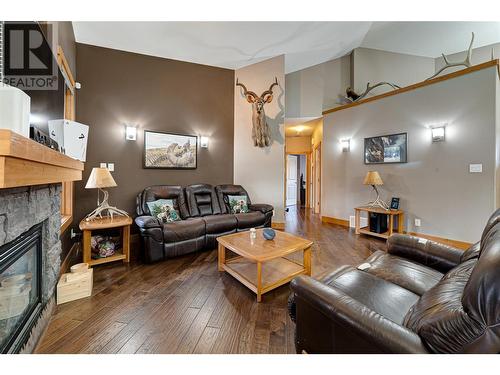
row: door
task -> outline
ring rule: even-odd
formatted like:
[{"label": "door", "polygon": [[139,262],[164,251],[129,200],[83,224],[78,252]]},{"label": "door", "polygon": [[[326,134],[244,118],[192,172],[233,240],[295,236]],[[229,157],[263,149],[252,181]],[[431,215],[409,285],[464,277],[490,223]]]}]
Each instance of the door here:
[{"label": "door", "polygon": [[320,214],[321,208],[321,143],[314,150],[314,194],[314,213]]},{"label": "door", "polygon": [[298,168],[297,159],[297,155],[287,155],[287,174],[286,187],[287,185],[286,194],[286,206],[293,205],[297,205],[297,184],[298,186],[297,177],[297,166]]}]

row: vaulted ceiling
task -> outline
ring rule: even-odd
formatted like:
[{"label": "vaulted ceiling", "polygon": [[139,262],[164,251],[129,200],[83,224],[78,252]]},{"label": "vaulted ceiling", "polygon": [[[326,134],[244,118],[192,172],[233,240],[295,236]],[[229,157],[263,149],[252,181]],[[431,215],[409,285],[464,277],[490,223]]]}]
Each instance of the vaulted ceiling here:
[{"label": "vaulted ceiling", "polygon": [[467,49],[472,31],[476,34],[474,48],[500,42],[500,22],[73,22],[77,42],[155,56],[227,68],[235,69],[279,55],[285,54],[285,74],[330,60],[347,54],[357,47],[364,47],[437,58],[443,52],[447,54],[459,52]]}]

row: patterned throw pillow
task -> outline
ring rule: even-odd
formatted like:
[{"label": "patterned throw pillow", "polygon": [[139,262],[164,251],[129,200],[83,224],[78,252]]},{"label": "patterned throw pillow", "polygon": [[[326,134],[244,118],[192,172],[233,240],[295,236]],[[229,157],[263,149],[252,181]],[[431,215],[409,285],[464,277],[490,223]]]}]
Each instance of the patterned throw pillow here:
[{"label": "patterned throw pillow", "polygon": [[164,223],[168,223],[181,220],[180,216],[178,211],[174,209],[174,205],[173,200],[169,199],[161,199],[151,202],[147,202],[151,215],[155,217],[159,220]]},{"label": "patterned throw pillow", "polygon": [[230,209],[231,209],[231,213],[235,214],[240,213],[247,213],[250,211],[249,210],[247,202],[247,196],[245,195],[240,195],[236,196],[230,195],[228,197]]}]

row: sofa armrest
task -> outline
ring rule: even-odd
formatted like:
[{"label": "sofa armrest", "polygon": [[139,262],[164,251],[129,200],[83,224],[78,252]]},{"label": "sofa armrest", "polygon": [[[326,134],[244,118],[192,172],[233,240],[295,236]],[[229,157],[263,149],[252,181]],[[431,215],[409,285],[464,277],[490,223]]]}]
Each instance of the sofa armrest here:
[{"label": "sofa armrest", "polygon": [[251,211],[259,211],[265,214],[269,212],[272,212],[274,208],[272,205],[266,204],[251,204],[250,203],[249,208]]},{"label": "sofa armrest", "polygon": [[[364,348],[385,353],[429,353],[417,334],[403,326],[397,324],[374,311],[336,288],[325,284],[306,276],[300,276],[292,280],[291,287],[295,293],[297,313],[297,342],[299,347],[301,342],[307,346],[302,349],[312,353],[327,350],[331,352],[354,352],[364,352]],[[317,330],[300,326],[309,322],[315,322],[324,325],[325,318],[330,327],[323,327],[323,339],[330,341],[321,343],[321,333]],[[315,351],[315,347],[322,348]],[[308,334],[311,337],[303,337]],[[306,317],[302,315],[310,315]]]},{"label": "sofa armrest", "polygon": [[387,247],[388,253],[415,261],[421,264],[435,269],[441,272],[445,273],[460,263],[463,251],[454,247],[442,244],[426,239],[408,235],[394,234],[387,240]]},{"label": "sofa armrest", "polygon": [[155,217],[151,216],[139,216],[135,218],[135,222],[139,228],[144,229],[157,228],[161,228],[161,225],[159,221]]}]

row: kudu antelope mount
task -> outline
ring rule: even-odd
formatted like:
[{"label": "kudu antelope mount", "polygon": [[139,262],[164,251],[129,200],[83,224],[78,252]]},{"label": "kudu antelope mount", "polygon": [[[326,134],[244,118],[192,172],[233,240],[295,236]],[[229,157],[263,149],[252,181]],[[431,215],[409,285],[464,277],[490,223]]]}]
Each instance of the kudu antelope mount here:
[{"label": "kudu antelope mount", "polygon": [[237,78],[236,82],[236,86],[241,86],[244,91],[243,93],[247,101],[252,104],[252,138],[256,147],[265,147],[269,146],[271,142],[270,135],[269,126],[268,126],[264,109],[264,105],[271,102],[273,98],[273,87],[278,85],[278,81],[275,76],[275,82],[272,83],[268,90],[264,91],[259,97],[254,91],[248,91],[244,84],[240,83]]}]

